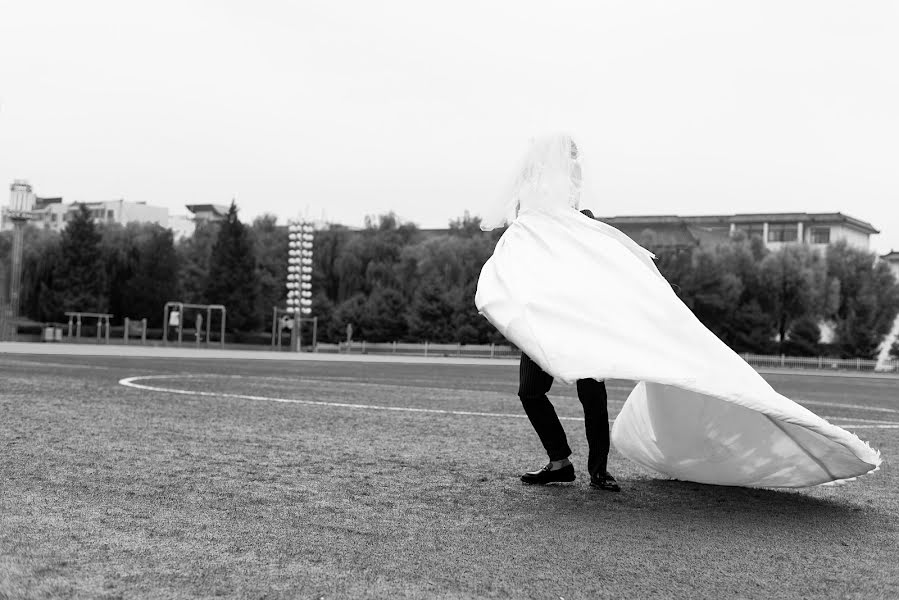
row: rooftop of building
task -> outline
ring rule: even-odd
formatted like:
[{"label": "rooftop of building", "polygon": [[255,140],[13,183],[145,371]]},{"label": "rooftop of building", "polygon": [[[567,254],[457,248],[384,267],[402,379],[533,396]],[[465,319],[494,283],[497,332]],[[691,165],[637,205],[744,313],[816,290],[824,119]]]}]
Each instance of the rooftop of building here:
[{"label": "rooftop of building", "polygon": [[210,212],[220,216],[224,216],[228,214],[229,209],[226,205],[212,204],[193,204],[185,206],[192,214],[202,213],[206,213]]},{"label": "rooftop of building", "polygon": [[710,215],[688,216],[666,215],[627,216],[600,217],[600,220],[616,226],[628,224],[638,225],[643,224],[648,225],[683,223],[702,226],[727,226],[731,224],[774,223],[794,223],[801,222],[809,224],[844,224],[869,234],[877,234],[881,232],[868,222],[838,212],[836,213],[761,213],[722,215]]},{"label": "rooftop of building", "polygon": [[35,209],[41,209],[53,204],[62,204],[63,198],[61,197],[35,197]]}]

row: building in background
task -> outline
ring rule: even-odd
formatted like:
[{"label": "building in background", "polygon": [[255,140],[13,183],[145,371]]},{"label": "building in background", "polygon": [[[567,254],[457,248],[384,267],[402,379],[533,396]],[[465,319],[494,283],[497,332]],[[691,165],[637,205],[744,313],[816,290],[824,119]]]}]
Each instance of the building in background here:
[{"label": "building in background", "polygon": [[[61,232],[81,204],[85,204],[97,224],[117,223],[123,225],[131,222],[154,223],[172,230],[175,240],[192,236],[198,223],[216,222],[224,219],[229,211],[227,205],[211,204],[194,204],[185,206],[191,215],[169,215],[168,208],[150,205],[145,202],[129,202],[123,199],[108,201],[76,203],[65,204],[62,197],[41,197],[36,195],[28,182],[23,180],[15,180],[11,186],[11,193],[8,207],[17,206],[22,207],[32,215],[31,224],[37,227]],[[0,230],[11,230],[13,225],[11,220],[0,215]]]},{"label": "building in background", "polygon": [[[56,231],[62,231],[66,224],[79,209],[80,204],[85,204],[97,224],[117,223],[123,225],[131,222],[148,223],[155,223],[165,228],[170,228],[168,208],[149,205],[145,202],[130,202],[123,199],[107,201],[63,204],[63,197],[40,197],[33,193],[32,187],[24,180],[16,180],[11,186],[9,206],[25,206],[32,216],[31,223],[35,226]],[[0,229],[6,230],[12,228],[12,223],[5,218],[0,225]]]},{"label": "building in background", "polygon": [[31,186],[26,180],[14,180],[10,187],[10,194],[8,202],[4,210],[0,211],[0,230],[10,230],[14,227],[12,219],[7,215],[7,211],[30,213],[34,210],[36,198]]},{"label": "building in background", "polygon": [[[95,223],[102,224],[110,224],[115,223],[123,225],[131,222],[146,223],[154,223],[166,228],[168,227],[169,217],[167,208],[149,205],[144,202],[129,202],[119,198],[119,200],[95,202],[73,203],[67,206],[65,217],[66,222],[79,210],[79,204],[85,204]],[[60,228],[64,227],[64,223]]]},{"label": "building in background", "polygon": [[880,232],[869,223],[840,213],[764,213],[753,214],[698,216],[627,216],[599,218],[604,222],[617,228],[636,241],[659,247],[684,247],[721,243],[740,231],[750,236],[759,236],[768,248],[775,249],[787,244],[802,243],[822,248],[843,239],[852,247],[869,250],[870,236]]},{"label": "building in background", "polygon": [[169,215],[168,227],[173,233],[173,237],[175,241],[192,236],[195,230],[196,225],[193,217],[186,215]]},{"label": "building in background", "polygon": [[193,204],[185,206],[193,215],[193,221],[198,224],[203,223],[221,221],[227,216],[229,208],[227,206],[215,204]]},{"label": "building in background", "polygon": [[880,258],[888,264],[895,278],[899,281],[899,251],[894,250],[880,257]]}]

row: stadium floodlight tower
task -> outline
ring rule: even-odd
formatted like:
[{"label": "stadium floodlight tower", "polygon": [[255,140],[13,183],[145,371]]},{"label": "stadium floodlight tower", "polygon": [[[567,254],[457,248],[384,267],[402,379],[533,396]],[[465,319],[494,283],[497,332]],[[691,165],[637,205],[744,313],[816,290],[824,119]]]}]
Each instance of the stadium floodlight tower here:
[{"label": "stadium floodlight tower", "polygon": [[287,298],[287,313],[292,316],[293,326],[294,349],[298,352],[301,348],[301,326],[303,322],[311,321],[313,326],[313,349],[315,348],[317,333],[317,317],[310,317],[312,310],[312,285],[314,224],[310,221],[304,220],[292,220],[288,222],[289,245],[288,249]]},{"label": "stadium floodlight tower", "polygon": [[3,218],[12,222],[13,226],[13,238],[8,306],[0,316],[0,340],[15,340],[19,313],[20,296],[22,273],[23,235],[25,224],[36,216],[34,212],[35,196],[30,185],[25,180],[14,180],[10,187],[10,197],[9,206],[3,209]]}]

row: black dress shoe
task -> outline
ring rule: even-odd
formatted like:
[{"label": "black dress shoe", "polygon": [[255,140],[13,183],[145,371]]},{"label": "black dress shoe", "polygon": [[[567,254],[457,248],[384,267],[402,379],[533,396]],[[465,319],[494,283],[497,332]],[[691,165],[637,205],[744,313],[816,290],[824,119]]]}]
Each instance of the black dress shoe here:
[{"label": "black dress shoe", "polygon": [[571,482],[575,480],[575,472],[572,463],[556,470],[551,470],[552,464],[549,463],[538,471],[528,472],[521,476],[521,482],[528,484],[546,484],[556,482]]},{"label": "black dress shoe", "polygon": [[591,476],[590,487],[613,492],[621,492],[620,488],[613,476],[607,472],[602,475],[597,475]]}]

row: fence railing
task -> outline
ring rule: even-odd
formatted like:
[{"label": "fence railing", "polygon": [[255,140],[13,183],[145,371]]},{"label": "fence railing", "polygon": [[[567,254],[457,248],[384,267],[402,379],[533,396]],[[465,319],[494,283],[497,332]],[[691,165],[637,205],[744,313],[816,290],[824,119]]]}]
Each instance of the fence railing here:
[{"label": "fence railing", "polygon": [[[302,350],[325,353],[372,354],[389,354],[440,357],[494,358],[518,359],[522,353],[516,347],[506,344],[470,344],[404,343],[397,342],[371,343],[363,341],[348,343],[318,343],[314,350],[309,346],[304,346]],[[754,368],[832,371],[883,372],[899,374],[899,359],[886,360],[878,366],[878,361],[858,358],[846,359],[823,357],[794,357],[782,355],[760,355],[744,353],[739,355]],[[157,339],[150,339],[146,325],[141,322],[140,337],[129,342],[129,337],[138,333],[134,330],[113,327],[114,336],[126,339],[112,340],[116,343],[137,343],[155,345],[162,343]],[[38,338],[47,341],[80,341],[74,338],[57,335],[47,339],[47,327],[55,326],[59,334],[63,333],[61,324],[46,324]],[[227,346],[245,346],[262,350],[269,349],[258,344],[237,344],[228,342]],[[99,341],[85,339],[89,344]],[[160,331],[149,330],[154,335]]]},{"label": "fence railing", "polygon": [[[825,370],[832,371],[843,370],[870,372],[877,371],[878,361],[874,360],[856,358],[850,359],[844,359],[824,357],[807,357],[771,356],[748,354],[741,354],[741,357],[754,367],[763,368],[774,368],[812,370]],[[891,359],[882,364],[879,370],[883,372],[899,372],[899,360]]]},{"label": "fence railing", "polygon": [[411,343],[389,342],[383,343],[355,342],[331,344],[318,343],[316,351],[321,352],[334,352],[354,354],[396,354],[441,357],[515,358],[520,358],[520,350],[510,345],[492,344],[463,344]]},{"label": "fence railing", "polygon": [[[520,358],[520,350],[510,345],[489,344],[483,345],[412,343],[371,343],[359,342],[332,344],[318,344],[317,352],[330,352],[366,354],[396,354],[429,356],[499,358]],[[798,357],[748,354],[743,352],[740,356],[755,368],[871,372],[877,371],[878,361],[865,359],[844,359],[824,357]],[[899,360],[893,359],[885,362],[878,371],[899,373]]]}]

